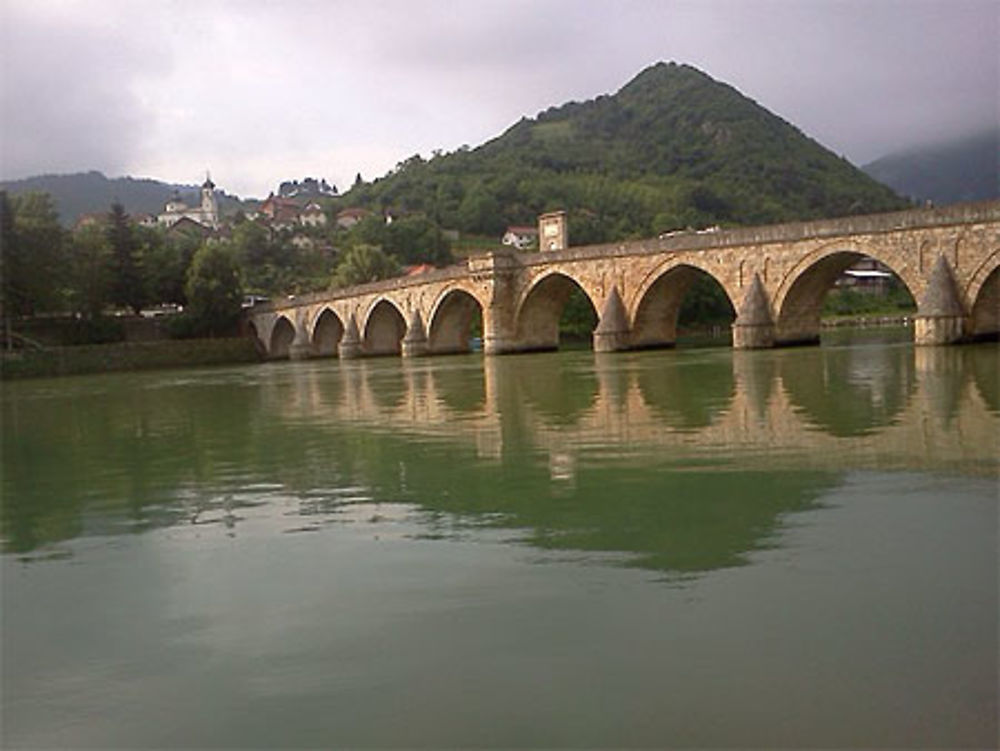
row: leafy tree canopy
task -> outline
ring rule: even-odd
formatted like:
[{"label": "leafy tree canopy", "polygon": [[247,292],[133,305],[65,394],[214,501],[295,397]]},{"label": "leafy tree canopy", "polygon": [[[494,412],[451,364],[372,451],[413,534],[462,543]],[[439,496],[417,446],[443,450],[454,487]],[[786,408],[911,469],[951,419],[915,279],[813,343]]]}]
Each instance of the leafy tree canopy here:
[{"label": "leafy tree canopy", "polygon": [[398,275],[400,270],[399,265],[392,257],[384,253],[380,247],[366,244],[359,244],[345,252],[336,269],[331,287],[337,288],[377,281]]},{"label": "leafy tree canopy", "polygon": [[108,216],[106,230],[108,243],[112,253],[113,274],[110,292],[111,302],[122,307],[127,307],[138,313],[147,300],[141,272],[142,261],[136,229],[120,203],[116,202],[112,206]]},{"label": "leafy tree canopy", "polygon": [[188,302],[186,314],[193,323],[194,333],[211,336],[228,335],[234,333],[240,315],[243,292],[235,250],[230,243],[209,240],[196,252],[188,271],[185,291]]},{"label": "leafy tree canopy", "polygon": [[65,245],[65,234],[58,222],[58,216],[49,194],[32,192],[9,198],[4,192],[0,201],[0,222],[3,234],[0,250],[0,281],[5,319],[58,309],[67,270],[64,263]]}]

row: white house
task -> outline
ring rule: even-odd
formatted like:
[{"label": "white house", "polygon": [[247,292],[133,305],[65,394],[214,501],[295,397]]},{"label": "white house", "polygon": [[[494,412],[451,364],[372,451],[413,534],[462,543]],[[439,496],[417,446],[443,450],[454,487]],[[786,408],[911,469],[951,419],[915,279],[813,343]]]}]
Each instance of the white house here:
[{"label": "white house", "polygon": [[299,216],[300,225],[314,227],[322,227],[326,226],[328,219],[326,213],[318,203],[314,202],[309,202],[301,212]]},{"label": "white house", "polygon": [[538,238],[538,231],[537,227],[527,226],[508,226],[502,240],[503,245],[513,246],[520,250],[524,250],[528,248],[537,246]]}]

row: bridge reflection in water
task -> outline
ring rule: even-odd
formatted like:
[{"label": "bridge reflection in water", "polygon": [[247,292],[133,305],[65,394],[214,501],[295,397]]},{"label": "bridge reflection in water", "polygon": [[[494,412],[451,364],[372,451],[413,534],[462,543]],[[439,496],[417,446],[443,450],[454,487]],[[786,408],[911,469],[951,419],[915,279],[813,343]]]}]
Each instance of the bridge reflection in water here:
[{"label": "bridge reflection in water", "polygon": [[[470,528],[499,527],[540,549],[600,553],[649,569],[684,574],[740,564],[750,552],[771,545],[787,514],[812,508],[856,471],[907,471],[997,477],[1000,398],[996,347],[925,348],[885,343],[805,350],[638,352],[609,357],[587,351],[497,359],[473,356],[409,360],[387,359],[281,364],[176,377],[155,374],[75,380],[58,394],[25,382],[4,400],[4,547],[9,552],[30,553],[82,535],[224,521],[236,535],[244,518],[271,514],[277,526],[333,522],[367,508],[377,515],[399,502],[428,535],[461,535]],[[61,471],[50,471],[54,455]]]},{"label": "bridge reflection in water", "polygon": [[[521,539],[538,548],[623,554],[628,564],[677,573],[691,573],[741,563],[748,553],[769,545],[787,513],[813,508],[819,498],[855,471],[914,471],[996,477],[1000,423],[995,346],[929,349],[884,344],[778,352],[703,351],[640,353],[607,358],[587,352],[500,358],[473,358],[421,361],[356,361],[333,366],[287,367],[262,393],[267,413],[338,436],[326,456],[370,489],[373,497],[413,501],[441,522],[437,534],[453,534],[455,522],[523,530]],[[285,456],[289,469],[298,465],[295,456]],[[298,483],[293,470],[285,479],[291,485]],[[367,435],[361,444],[345,436]],[[330,514],[341,503],[331,498]]]},{"label": "bridge reflection in water", "polygon": [[571,454],[593,445],[619,447],[619,456],[724,451],[737,467],[754,462],[766,452],[769,464],[826,468],[941,469],[983,474],[997,469],[998,349],[991,345],[943,349],[926,349],[903,345],[758,352],[715,350],[627,354],[611,359],[589,353],[492,358],[439,361],[363,361],[337,364],[341,377],[332,378],[324,366],[293,369],[263,392],[269,409],[285,417],[334,426],[353,423],[377,431],[431,436],[476,445],[478,456],[501,460],[512,447],[526,443],[554,454]]}]

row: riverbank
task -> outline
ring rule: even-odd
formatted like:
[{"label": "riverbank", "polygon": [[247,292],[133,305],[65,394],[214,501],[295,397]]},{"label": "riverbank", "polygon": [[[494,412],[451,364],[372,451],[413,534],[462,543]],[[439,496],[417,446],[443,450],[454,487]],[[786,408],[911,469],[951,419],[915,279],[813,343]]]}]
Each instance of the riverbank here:
[{"label": "riverbank", "polygon": [[3,354],[0,360],[0,380],[25,378],[49,377],[135,370],[159,369],[256,362],[261,358],[250,338],[226,338],[221,339],[169,340],[30,349]]},{"label": "riverbank", "polygon": [[853,315],[829,316],[822,318],[820,324],[822,328],[859,327],[888,327],[907,326],[911,325],[914,313],[875,315],[871,314]]}]

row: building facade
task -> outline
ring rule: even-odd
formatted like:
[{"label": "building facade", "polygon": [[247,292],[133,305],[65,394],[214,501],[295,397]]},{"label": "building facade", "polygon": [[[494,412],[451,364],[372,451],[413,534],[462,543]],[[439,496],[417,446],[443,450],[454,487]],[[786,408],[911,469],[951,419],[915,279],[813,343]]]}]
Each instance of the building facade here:
[{"label": "building facade", "polygon": [[188,206],[182,199],[177,191],[166,204],[163,212],[157,216],[157,224],[169,228],[182,219],[188,219],[212,230],[218,229],[220,225],[220,219],[217,199],[215,193],[215,185],[211,180],[210,176],[206,176],[206,180],[202,185],[200,191],[200,204],[194,207]]}]

